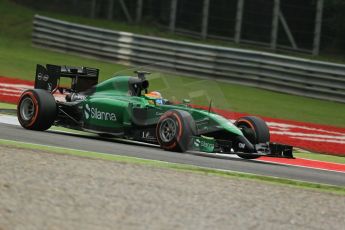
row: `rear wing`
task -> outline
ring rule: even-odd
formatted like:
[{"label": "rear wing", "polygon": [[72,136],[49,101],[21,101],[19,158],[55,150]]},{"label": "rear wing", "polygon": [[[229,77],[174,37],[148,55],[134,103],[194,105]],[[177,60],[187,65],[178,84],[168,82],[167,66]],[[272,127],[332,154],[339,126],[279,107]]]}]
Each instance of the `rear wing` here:
[{"label": "rear wing", "polygon": [[43,89],[47,90],[52,93],[59,89],[60,77],[72,78],[72,82],[70,88],[71,92],[80,92],[85,91],[89,89],[98,83],[99,69],[92,68],[86,67],[82,67],[62,66],[47,64],[46,67],[38,64],[36,68],[35,85],[34,87],[38,89]]}]

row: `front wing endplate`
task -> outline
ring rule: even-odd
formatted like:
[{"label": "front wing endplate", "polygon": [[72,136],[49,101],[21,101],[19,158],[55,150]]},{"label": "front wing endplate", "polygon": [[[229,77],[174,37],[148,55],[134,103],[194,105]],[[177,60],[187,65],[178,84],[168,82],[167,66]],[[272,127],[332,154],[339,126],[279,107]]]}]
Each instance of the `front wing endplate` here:
[{"label": "front wing endplate", "polygon": [[[232,141],[221,140],[215,139],[211,137],[201,136],[193,136],[190,141],[189,150],[211,153],[235,154],[240,152],[235,152],[232,146]],[[255,147],[256,152],[250,153],[244,153],[247,154],[251,154],[255,155],[272,157],[289,158],[293,158],[293,146],[286,145],[278,143],[271,142],[269,143],[264,143],[256,144]]]}]

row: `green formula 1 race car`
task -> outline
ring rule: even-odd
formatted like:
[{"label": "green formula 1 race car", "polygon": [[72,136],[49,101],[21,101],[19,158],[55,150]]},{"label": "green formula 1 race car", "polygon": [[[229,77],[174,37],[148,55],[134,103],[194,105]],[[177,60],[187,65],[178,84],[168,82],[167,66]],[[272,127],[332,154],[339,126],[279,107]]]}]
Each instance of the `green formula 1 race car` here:
[{"label": "green formula 1 race car", "polygon": [[[99,70],[93,68],[50,65],[37,65],[34,89],[30,89],[23,92],[20,98],[17,111],[18,119],[22,127],[32,130],[47,130],[53,125],[96,133],[102,136],[113,136],[148,143],[156,144],[165,150],[183,152],[190,150],[213,153],[236,154],[245,159],[253,159],[263,156],[271,156],[292,158],[292,146],[270,143],[270,135],[268,127],[262,119],[252,116],[242,117],[234,123],[208,109],[199,109],[191,105],[189,100],[184,100],[180,102],[166,100],[157,92],[148,93],[149,82],[146,78],[148,72],[136,71],[136,76],[116,76],[98,84]],[[70,78],[71,87],[61,87],[60,80],[62,78]],[[64,95],[65,100],[59,100],[53,96],[56,91]]]}]

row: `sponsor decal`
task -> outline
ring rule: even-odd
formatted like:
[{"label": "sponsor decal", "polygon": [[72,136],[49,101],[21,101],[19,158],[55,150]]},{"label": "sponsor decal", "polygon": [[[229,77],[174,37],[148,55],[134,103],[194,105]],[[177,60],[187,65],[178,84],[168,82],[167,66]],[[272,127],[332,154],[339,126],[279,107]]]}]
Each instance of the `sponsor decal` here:
[{"label": "sponsor decal", "polygon": [[48,75],[44,75],[43,77],[43,81],[48,81],[49,80],[49,76]]},{"label": "sponsor decal", "polygon": [[146,139],[149,137],[150,137],[150,132],[148,131],[142,131],[141,136],[141,138]]},{"label": "sponsor decal", "polygon": [[100,110],[100,109],[93,107],[89,106],[89,104],[86,104],[85,107],[84,113],[85,117],[87,120],[90,119],[100,120],[107,121],[117,121],[117,118],[115,113],[111,112],[105,112]]},{"label": "sponsor decal", "polygon": [[245,144],[243,143],[239,143],[238,146],[240,149],[245,149]]},{"label": "sponsor decal", "polygon": [[200,139],[195,139],[194,144],[195,147],[199,148],[200,144]]},{"label": "sponsor decal", "polygon": [[40,82],[41,81],[43,77],[43,74],[42,73],[38,73],[37,78]]},{"label": "sponsor decal", "polygon": [[193,145],[195,149],[204,152],[213,152],[214,148],[214,139],[205,137],[195,137],[194,142],[193,140]]},{"label": "sponsor decal", "polygon": [[49,79],[49,75],[45,74],[44,76],[42,73],[38,73],[37,78],[39,81],[43,80],[44,81],[48,81]]},{"label": "sponsor decal", "polygon": [[51,92],[52,90],[52,85],[53,84],[49,83],[47,85],[47,90]]},{"label": "sponsor decal", "polygon": [[152,135],[150,131],[141,131],[140,134],[141,139],[150,141],[155,140],[157,139]]},{"label": "sponsor decal", "polygon": [[209,149],[210,148],[214,149],[212,148],[214,148],[214,144],[208,141],[202,140],[200,142],[200,147]]},{"label": "sponsor decal", "polygon": [[90,115],[90,108],[88,104],[85,105],[84,115],[87,120],[89,119]]},{"label": "sponsor decal", "polygon": [[84,95],[82,95],[75,93],[73,95],[72,93],[71,100],[74,101],[79,100],[83,100],[87,97]]}]

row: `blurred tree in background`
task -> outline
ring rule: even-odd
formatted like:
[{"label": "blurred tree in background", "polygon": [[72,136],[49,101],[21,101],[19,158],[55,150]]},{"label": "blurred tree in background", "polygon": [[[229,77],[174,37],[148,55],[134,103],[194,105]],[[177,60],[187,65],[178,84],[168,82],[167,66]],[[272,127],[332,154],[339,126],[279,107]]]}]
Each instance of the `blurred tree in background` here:
[{"label": "blurred tree in background", "polygon": [[343,54],[345,51],[345,0],[325,0],[325,12],[323,26],[323,30],[322,37],[323,41],[322,45],[325,52],[337,54]]},{"label": "blurred tree in background", "polygon": [[[168,30],[170,17],[172,0],[12,0],[38,10],[55,12],[85,17],[89,17],[150,25]],[[304,50],[311,50],[313,46],[317,0],[280,0],[280,9],[282,16],[299,49]],[[269,44],[271,40],[271,34],[274,0],[244,0],[243,20],[241,40],[251,42],[255,44]],[[324,5],[321,41],[321,52],[330,53],[340,55],[345,52],[345,0],[324,0]],[[207,36],[209,38],[216,38],[224,40],[233,40],[235,31],[236,17],[238,0],[210,0]],[[176,32],[192,35],[199,38],[201,32],[204,0],[178,0],[176,15]],[[291,46],[291,41],[288,37],[286,28],[283,28],[280,17],[278,35],[278,44],[287,47]],[[138,3],[142,1],[142,5],[141,16],[138,21]]]}]

